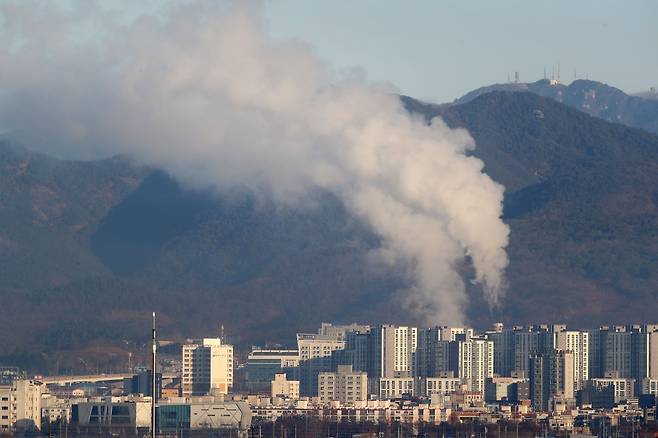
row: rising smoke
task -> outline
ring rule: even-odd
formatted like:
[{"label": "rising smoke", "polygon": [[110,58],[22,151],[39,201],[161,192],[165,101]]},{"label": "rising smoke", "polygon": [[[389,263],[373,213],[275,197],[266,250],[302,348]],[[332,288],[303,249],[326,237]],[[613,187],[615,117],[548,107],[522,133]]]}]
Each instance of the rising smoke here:
[{"label": "rising smoke", "polygon": [[0,3],[0,125],[27,146],[69,156],[86,157],[123,153],[166,170],[186,184],[223,190],[242,185],[275,201],[293,205],[302,203],[310,189],[320,188],[338,195],[352,213],[364,220],[382,239],[381,258],[406,267],[414,286],[406,292],[408,306],[429,323],[463,323],[466,289],[456,268],[467,255],[491,305],[497,303],[504,290],[504,273],[509,230],[500,217],[504,189],[483,173],[483,162],[465,153],[475,145],[466,131],[449,129],[439,118],[427,125],[424,120],[410,116],[390,89],[369,82],[358,73],[337,73],[301,41],[274,41],[267,34],[260,2],[215,3],[195,0],[169,9],[166,15],[140,17],[124,24],[93,2],[79,1],[68,11],[40,2],[22,1]]}]

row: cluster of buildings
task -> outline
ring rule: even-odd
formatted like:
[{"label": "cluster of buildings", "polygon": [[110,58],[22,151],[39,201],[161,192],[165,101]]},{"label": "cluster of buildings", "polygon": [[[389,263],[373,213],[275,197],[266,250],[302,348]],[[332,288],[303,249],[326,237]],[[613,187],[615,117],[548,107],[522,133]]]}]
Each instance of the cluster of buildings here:
[{"label": "cluster of buildings", "polygon": [[[379,418],[396,418],[396,410],[411,406],[419,412],[431,412],[436,421],[478,408],[487,415],[518,412],[547,415],[563,415],[568,412],[573,421],[581,408],[612,412],[622,405],[639,415],[655,418],[656,397],[658,393],[658,325],[607,326],[589,330],[572,330],[563,325],[541,325],[505,327],[496,323],[491,330],[479,333],[468,327],[440,327],[424,328],[390,325],[371,326],[355,324],[339,326],[323,323],[317,333],[297,333],[297,349],[252,349],[245,366],[246,392],[264,394],[270,389],[269,400],[277,400],[273,407],[259,406],[261,414],[270,417],[280,411],[290,413],[291,402],[302,398],[302,411],[308,410],[309,402],[348,409],[358,406],[380,412],[371,414]],[[384,407],[375,403],[383,401],[398,403]]]},{"label": "cluster of buildings", "polygon": [[[126,377],[111,375],[105,376],[89,376],[99,380],[93,383],[83,381],[85,376],[75,383],[64,383],[46,378],[28,378],[17,373],[0,384],[0,435],[7,433],[33,433],[39,431],[50,434],[87,436],[111,431],[113,435],[144,436],[152,427],[152,370],[143,369],[132,376]],[[244,436],[251,425],[252,417],[251,407],[239,398],[225,397],[221,395],[180,396],[181,380],[179,376],[164,376],[156,373],[156,423],[160,434],[176,434],[181,431],[227,431],[229,436]],[[214,436],[224,436],[215,432]]]},{"label": "cluster of buildings", "polygon": [[155,380],[156,424],[161,432],[202,429],[229,429],[244,433],[254,421],[272,421],[285,416],[308,416],[328,421],[430,423],[474,421],[493,423],[501,420],[520,421],[530,419],[570,430],[595,418],[606,417],[610,423],[627,417],[655,423],[656,401],[658,394],[658,325],[609,326],[591,330],[572,330],[563,325],[542,325],[506,327],[498,323],[490,330],[478,333],[469,327],[440,327],[424,328],[386,324],[373,326],[359,324],[339,325],[323,323],[316,333],[297,333],[295,348],[252,348],[245,361],[237,360],[232,346],[215,337],[182,344],[179,370],[166,376],[144,368],[134,375],[123,376],[102,393],[86,390],[84,386],[52,385],[14,373],[13,378],[0,383],[0,430],[35,429],[46,423],[75,424],[78,430],[103,428],[148,429],[152,420],[151,405]]},{"label": "cluster of buildings", "polygon": [[[324,323],[316,334],[297,334],[297,350],[252,349],[246,364],[246,388],[248,392],[261,392],[271,386],[276,374],[285,374],[288,381],[299,381],[299,396],[318,397],[322,400],[352,401],[355,396],[360,399],[442,395],[463,391],[478,393],[484,398],[513,402],[528,399],[535,410],[548,410],[551,400],[575,400],[579,397],[587,397],[609,386],[614,388],[616,403],[641,394],[655,394],[658,383],[658,325],[611,326],[592,330],[570,330],[564,325],[542,325],[506,328],[497,323],[492,330],[476,334],[473,329],[464,327],[441,327],[425,328],[385,325],[371,327],[357,324],[338,326]],[[343,392],[341,384],[352,381],[351,391]]]}]

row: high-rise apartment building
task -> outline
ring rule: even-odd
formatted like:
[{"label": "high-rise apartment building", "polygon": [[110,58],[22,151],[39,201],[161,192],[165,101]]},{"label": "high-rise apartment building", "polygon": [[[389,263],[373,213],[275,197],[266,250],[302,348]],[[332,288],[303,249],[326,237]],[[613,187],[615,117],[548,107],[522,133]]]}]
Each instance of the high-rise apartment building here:
[{"label": "high-rise apartment building", "polygon": [[336,350],[344,349],[345,345],[345,340],[334,335],[311,334],[297,333],[297,343],[300,361],[305,361],[320,358],[331,357],[331,353]]},{"label": "high-rise apartment building", "polygon": [[601,330],[601,343],[602,375],[616,375],[621,378],[631,378],[632,374],[631,369],[631,334],[622,326],[614,326],[616,327],[605,328]]},{"label": "high-rise apartment building", "polygon": [[640,391],[640,386],[643,379],[654,374],[658,379],[658,325],[630,325],[626,326],[604,326],[596,330],[588,330],[589,336],[589,378],[603,378],[607,376],[615,376],[626,379],[634,379],[636,383],[636,391]]},{"label": "high-rise apartment building", "polygon": [[433,351],[435,346],[440,340],[440,328],[436,327],[424,329],[419,328],[417,332],[417,347],[415,357],[415,375],[418,377],[427,377],[433,375]]},{"label": "high-rise apartment building", "polygon": [[574,399],[575,395],[575,384],[574,355],[573,351],[555,350],[550,354],[552,368],[551,371],[551,396],[555,398],[556,394],[565,399]]},{"label": "high-rise apartment building", "polygon": [[588,332],[589,354],[588,352],[589,360],[589,367],[588,365],[589,378],[603,377],[602,365],[603,367],[602,350],[602,338],[600,329],[588,329],[584,331]]},{"label": "high-rise apartment building", "polygon": [[545,410],[548,406],[548,400],[550,396],[550,383],[549,378],[550,374],[549,359],[545,354],[539,353],[531,355],[529,362],[529,384],[531,405],[537,410]]},{"label": "high-rise apartment building", "polygon": [[648,342],[649,348],[648,357],[649,365],[648,378],[655,380],[658,380],[658,324],[646,325],[646,330],[648,334]]},{"label": "high-rise apartment building", "polygon": [[538,325],[521,329],[521,327],[514,332],[514,371],[528,373],[530,357],[538,353],[546,353],[552,351],[555,347],[555,329],[562,329],[563,325]]},{"label": "high-rise apartment building", "polygon": [[483,338],[477,338],[473,337],[468,341],[452,341],[451,359],[453,363],[453,369],[464,384],[466,384],[469,391],[479,391],[483,396],[485,391],[486,379],[494,375],[494,342]]},{"label": "high-rise apartment building", "polygon": [[494,343],[494,373],[500,376],[510,376],[515,369],[514,330],[512,329],[505,329],[502,323],[498,323],[494,326],[494,330],[486,332],[486,337]]},{"label": "high-rise apartment building", "polygon": [[351,333],[367,333],[371,330],[369,325],[353,323],[352,324],[336,325],[329,323],[322,322],[318,332],[319,335],[325,336],[333,338],[337,340],[346,340],[348,335]]},{"label": "high-rise apartment building", "polygon": [[233,388],[233,349],[232,345],[223,344],[220,338],[205,338],[197,342],[183,345],[182,360],[182,390],[183,396],[194,396],[218,393],[219,394],[228,394]]},{"label": "high-rise apartment building", "polygon": [[589,378],[589,333],[585,331],[574,331],[567,330],[556,333],[556,349],[567,351],[571,351],[573,355],[574,382],[576,390],[584,388]]},{"label": "high-rise apartment building", "polygon": [[642,382],[640,390],[640,394],[650,394],[656,396],[658,396],[658,379],[655,379],[645,378]]},{"label": "high-rise apartment building", "polygon": [[636,385],[635,389],[639,392],[642,380],[649,376],[650,370],[650,336],[647,332],[645,326],[636,326],[631,328],[631,374],[630,378],[635,379]]},{"label": "high-rise apartment building", "polygon": [[526,326],[515,326],[510,329],[505,329],[502,323],[497,323],[492,330],[485,333],[486,338],[494,342],[494,372],[499,376],[528,375],[530,357],[538,353],[550,352],[556,345],[556,334],[566,330],[566,326],[562,324],[551,325],[545,324]]},{"label": "high-rise apartment building", "polygon": [[456,370],[451,367],[451,342],[445,341],[438,341],[431,346],[430,353],[430,362],[428,370],[429,372],[426,377],[438,377],[443,375],[448,372],[456,372]]},{"label": "high-rise apartment building", "polygon": [[411,377],[415,375],[415,360],[418,336],[418,329],[414,327],[389,325],[381,325],[371,330],[372,348],[371,361],[371,377],[379,378],[384,377],[388,378],[393,377]]},{"label": "high-rise apartment building", "polygon": [[300,380],[300,391],[302,395],[309,396],[317,396],[317,390],[318,374],[322,372],[331,372],[333,367],[332,353],[338,350],[344,350],[346,342],[343,335],[339,335],[335,333],[330,334],[314,333],[309,334],[303,333],[297,333],[297,342],[300,364],[299,376]]},{"label": "high-rise apartment building", "polygon": [[651,374],[651,358],[652,354],[651,347],[654,335],[648,331],[653,330],[654,326],[631,325],[633,326],[620,326],[602,327],[600,331],[601,369],[600,377],[614,376],[625,379],[633,379],[636,383],[636,390],[639,391],[642,380]]},{"label": "high-rise apartment building", "polygon": [[352,332],[347,334],[346,346],[344,351],[344,355],[339,359],[341,351],[339,350],[333,353],[338,355],[336,364],[352,365],[354,371],[368,371],[371,361],[371,338],[369,330],[368,332]]},{"label": "high-rise apartment building", "polygon": [[473,336],[473,330],[469,328],[457,327],[435,327],[426,329],[418,329],[417,334],[417,348],[415,354],[415,358],[414,377],[438,377],[449,371],[457,372],[457,369],[451,366],[450,351],[451,353],[451,342],[462,341],[469,341]]},{"label": "high-rise apartment building", "polygon": [[536,353],[531,356],[529,362],[530,398],[532,406],[538,410],[547,410],[549,405],[549,400],[558,398],[567,399],[573,399],[575,394],[574,387],[574,364],[573,353],[570,351],[555,350],[548,353]]},{"label": "high-rise apartment building", "polygon": [[462,327],[450,327],[444,326],[439,328],[440,341],[455,341],[459,340],[463,341],[467,341],[474,336],[474,331],[472,328]]}]

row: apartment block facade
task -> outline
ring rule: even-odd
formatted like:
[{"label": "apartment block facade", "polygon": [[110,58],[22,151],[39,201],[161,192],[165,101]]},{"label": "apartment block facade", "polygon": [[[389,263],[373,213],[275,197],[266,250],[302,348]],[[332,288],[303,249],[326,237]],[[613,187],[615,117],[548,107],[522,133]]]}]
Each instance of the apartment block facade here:
[{"label": "apartment block facade", "polygon": [[218,338],[205,338],[197,342],[183,345],[182,354],[182,390],[183,396],[198,396],[210,394],[228,394],[233,388],[233,346],[225,344]]}]

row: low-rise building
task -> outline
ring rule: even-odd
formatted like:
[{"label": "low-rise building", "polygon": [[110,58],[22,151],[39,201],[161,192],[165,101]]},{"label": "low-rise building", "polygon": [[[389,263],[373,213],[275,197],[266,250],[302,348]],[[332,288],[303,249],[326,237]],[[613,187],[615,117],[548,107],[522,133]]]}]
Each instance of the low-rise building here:
[{"label": "low-rise building", "polygon": [[209,429],[230,429],[247,430],[251,423],[251,411],[248,405],[244,402],[223,402],[219,403],[196,403],[190,404],[190,430]]},{"label": "low-rise building", "polygon": [[10,385],[0,386],[0,432],[5,431],[32,431],[40,429],[41,425],[41,401],[43,384],[40,381],[28,379],[18,379],[12,381]]},{"label": "low-rise building", "polygon": [[[153,386],[152,371],[149,369],[140,369],[137,373],[131,377],[125,378],[123,384],[123,395],[135,395],[152,396],[152,384]],[[157,399],[162,398],[162,388],[163,390],[162,374],[156,372],[156,389]]]},{"label": "low-rise building", "polygon": [[267,393],[270,389],[270,384],[276,374],[287,373],[288,377],[292,379],[293,371],[298,371],[300,357],[298,350],[282,349],[266,349],[254,348],[248,356],[246,366],[246,382],[248,393]]},{"label": "low-rise building", "polygon": [[71,419],[72,423],[81,429],[89,428],[98,429],[123,429],[130,430],[149,429],[151,422],[151,402],[150,398],[128,398],[106,397],[73,404]]},{"label": "low-rise building", "polygon": [[42,424],[60,422],[69,423],[71,420],[72,403],[73,399],[69,398],[60,398],[53,396],[42,396],[41,419]]},{"label": "low-rise building", "polygon": [[284,405],[264,404],[260,403],[252,407],[255,419],[269,421],[275,421],[280,418],[287,417],[307,416],[324,421],[329,421],[337,423],[348,422],[390,423],[395,421],[408,424],[416,424],[421,423],[438,424],[448,420],[452,412],[450,408],[429,403],[392,402],[381,400],[366,400],[347,404],[343,404],[339,402],[333,402],[328,405],[296,402]]},{"label": "low-rise building", "polygon": [[519,398],[519,385],[527,389],[529,380],[524,378],[508,377],[491,377],[486,379],[485,392],[485,401],[490,402],[509,401],[516,402],[520,399],[528,398],[527,390],[522,390],[521,398]]},{"label": "low-rise building", "polygon": [[8,432],[13,429],[12,402],[12,387],[9,385],[0,386],[0,432]]},{"label": "low-rise building", "polygon": [[599,389],[612,385],[614,387],[615,399],[616,404],[634,397],[635,379],[617,378],[610,377],[608,378],[596,378],[590,380],[592,386]]},{"label": "low-rise building", "polygon": [[319,373],[318,380],[318,396],[321,402],[325,403],[336,400],[345,403],[350,403],[358,401],[366,400],[368,395],[368,378],[366,372],[357,371],[353,371],[351,365],[338,365],[336,373],[327,372]]},{"label": "low-rise building", "polygon": [[180,380],[175,380],[163,386],[161,397],[163,399],[169,399],[174,398],[181,397],[181,384]]},{"label": "low-rise building", "polygon": [[300,395],[300,382],[297,380],[287,380],[286,374],[282,373],[275,375],[274,380],[271,381],[271,397],[280,397],[292,399],[298,399]]},{"label": "low-rise building", "polygon": [[594,386],[590,384],[576,393],[576,402],[579,407],[589,407],[595,409],[612,409],[615,404],[615,390],[613,385],[601,386]]},{"label": "low-rise building", "polygon": [[420,381],[421,386],[420,395],[430,397],[433,395],[446,395],[454,393],[461,389],[461,379],[454,377],[428,377]]},{"label": "low-rise building", "polygon": [[379,397],[382,399],[390,399],[399,398],[403,396],[412,396],[416,395],[415,384],[415,379],[412,377],[401,377],[395,378],[379,378]]},{"label": "low-rise building", "polygon": [[224,401],[211,397],[206,398],[174,400],[160,404],[157,409],[158,426],[160,431],[165,433],[175,431],[212,429],[219,430],[235,430],[244,434],[248,429],[251,423],[252,413],[248,403],[241,401]]}]

